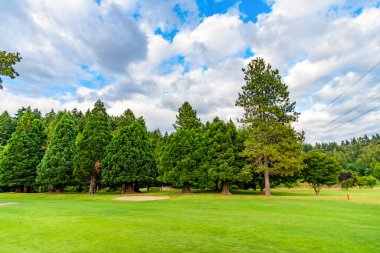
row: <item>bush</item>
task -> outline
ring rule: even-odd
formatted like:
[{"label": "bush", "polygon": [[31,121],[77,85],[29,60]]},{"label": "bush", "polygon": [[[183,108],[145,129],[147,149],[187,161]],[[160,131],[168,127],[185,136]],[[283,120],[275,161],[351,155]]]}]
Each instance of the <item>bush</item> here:
[{"label": "bush", "polygon": [[64,188],[64,192],[78,192],[78,187],[76,186],[67,186]]},{"label": "bush", "polygon": [[160,187],[149,187],[149,192],[160,192],[160,190],[161,192]]},{"label": "bush", "polygon": [[348,179],[341,181],[341,189],[343,189],[348,190],[346,189],[351,188],[355,185],[354,181],[354,178],[349,178],[351,179]]},{"label": "bush", "polygon": [[358,177],[357,181],[360,188],[365,187],[369,187],[371,188],[376,185],[376,178],[375,178],[372,176],[364,176],[362,177]]}]

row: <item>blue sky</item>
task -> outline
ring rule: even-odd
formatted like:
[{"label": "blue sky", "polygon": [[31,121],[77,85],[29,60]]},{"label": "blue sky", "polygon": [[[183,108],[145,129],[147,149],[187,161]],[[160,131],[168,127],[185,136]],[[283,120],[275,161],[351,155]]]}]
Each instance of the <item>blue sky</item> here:
[{"label": "blue sky", "polygon": [[370,135],[379,132],[380,82],[380,66],[376,65],[380,60],[380,16],[379,1],[329,0],[312,1],[306,0],[193,0],[111,0],[93,1],[83,0],[61,1],[19,0],[21,1],[0,1],[0,50],[20,52],[24,60],[15,67],[21,76],[16,79],[3,78],[6,90],[0,92],[0,111],[7,110],[12,113],[22,106],[38,107],[44,112],[75,108],[87,111],[99,97],[104,101],[110,114],[117,115],[130,107],[137,115],[145,117],[149,129],[159,128],[165,131],[171,131],[178,107],[186,100],[192,104],[203,121],[212,120],[216,115],[225,120],[241,118],[242,110],[233,106],[240,88],[244,84],[241,70],[254,56],[262,57],[280,71],[283,80],[289,87],[291,98],[297,102],[297,110],[301,112],[299,122],[294,125],[296,129],[305,131],[307,142],[336,141],[366,134]]}]

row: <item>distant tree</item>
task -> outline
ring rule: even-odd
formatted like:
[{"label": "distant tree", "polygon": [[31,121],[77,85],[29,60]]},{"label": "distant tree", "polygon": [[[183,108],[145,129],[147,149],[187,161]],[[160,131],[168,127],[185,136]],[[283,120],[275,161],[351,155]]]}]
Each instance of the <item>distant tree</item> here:
[{"label": "distant tree", "polygon": [[131,109],[128,109],[124,111],[124,112],[121,116],[117,117],[116,118],[116,129],[120,129],[126,126],[128,126],[132,124],[132,123],[136,121],[136,118],[134,114]]},{"label": "distant tree", "polygon": [[216,180],[221,182],[222,190],[222,194],[230,194],[229,185],[234,182],[238,181],[241,170],[238,162],[239,158],[238,141],[238,134],[235,126],[232,121],[225,123],[216,117],[211,124],[209,124],[206,134],[207,151],[208,159],[208,172],[209,176],[212,181]]},{"label": "distant tree", "polygon": [[201,127],[201,122],[199,118],[197,118],[197,113],[187,101],[183,103],[183,105],[179,108],[178,113],[178,115],[176,115],[176,123],[172,126],[177,130],[181,129],[186,130],[197,129]]},{"label": "distant tree", "polygon": [[335,159],[320,151],[313,151],[306,154],[304,160],[305,166],[302,171],[303,177],[305,182],[309,183],[313,188],[316,194],[318,196],[323,185],[335,185],[338,181],[338,177],[342,170],[343,170],[341,166]]},{"label": "distant tree", "polygon": [[[22,59],[19,53],[13,53],[4,51],[0,51],[0,75],[9,77],[9,78],[13,79],[20,75],[15,71],[15,70],[13,66]],[[2,83],[3,83],[1,76],[0,78],[0,89],[3,89]]]},{"label": "distant tree", "polygon": [[149,137],[153,147],[154,151],[154,155],[156,166],[155,170],[153,172],[155,181],[156,180],[158,180],[159,174],[158,169],[160,162],[161,153],[164,146],[165,145],[164,138],[161,133],[159,129],[155,129],[154,131],[150,132],[149,133]]},{"label": "distant tree", "polygon": [[101,161],[104,157],[107,146],[112,139],[109,122],[109,118],[103,103],[99,99],[95,104],[95,105],[89,116],[83,131],[77,138],[77,153],[75,159],[75,165],[74,174],[76,178],[82,182],[90,182],[89,193],[94,194],[96,190],[96,176],[100,174],[101,170]]},{"label": "distant tree", "polygon": [[5,146],[8,140],[10,139],[11,135],[15,130],[17,122],[11,117],[7,111],[4,111],[0,116],[0,146]]},{"label": "distant tree", "polygon": [[70,115],[65,111],[54,129],[52,137],[47,148],[47,150],[39,166],[38,166],[36,182],[41,185],[49,185],[53,186],[53,191],[58,192],[63,192],[64,187],[73,183],[72,177],[73,179],[74,158],[76,151],[75,141],[76,135],[76,128],[75,123]]},{"label": "distant tree", "polygon": [[236,105],[244,108],[245,112],[241,121],[244,123],[249,133],[245,145],[245,149],[243,154],[250,163],[246,166],[258,172],[264,173],[265,185],[265,195],[270,195],[270,183],[269,179],[270,175],[291,175],[300,169],[302,161],[301,148],[303,136],[295,131],[290,124],[297,121],[299,114],[295,112],[295,102],[290,102],[287,85],[282,82],[278,70],[274,69],[261,58],[256,58],[248,64],[247,69],[243,69],[245,84],[242,88],[242,93],[239,94]]},{"label": "distant tree", "polygon": [[176,186],[180,186],[183,188],[182,192],[187,193],[191,192],[190,186],[207,178],[207,173],[203,165],[205,160],[205,154],[206,152],[202,135],[194,130],[179,129],[179,130],[170,136],[161,156],[160,165],[160,170],[163,175],[163,180]]},{"label": "distant tree", "polygon": [[16,131],[12,135],[4,152],[3,157],[0,163],[0,184],[6,186],[16,188],[17,192],[30,191],[35,183],[37,169],[36,169],[43,155],[42,146],[45,139],[42,120],[34,118],[34,115],[30,109],[28,109],[17,123]]},{"label": "distant tree", "polygon": [[129,125],[122,127],[116,136],[112,140],[107,149],[105,158],[103,160],[103,171],[102,178],[105,183],[118,184],[123,186],[123,192],[134,192],[135,190],[133,184],[145,183],[153,180],[153,173],[155,169],[154,151],[148,136],[147,130],[142,126],[140,122],[135,121]]}]

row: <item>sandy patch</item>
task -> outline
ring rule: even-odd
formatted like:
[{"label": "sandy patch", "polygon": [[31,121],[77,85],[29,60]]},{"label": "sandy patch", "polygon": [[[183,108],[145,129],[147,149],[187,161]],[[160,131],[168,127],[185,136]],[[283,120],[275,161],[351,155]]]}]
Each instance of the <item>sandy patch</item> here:
[{"label": "sandy patch", "polygon": [[169,199],[169,196],[126,196],[122,197],[116,198],[116,200],[129,201],[149,201],[160,200]]},{"label": "sandy patch", "polygon": [[6,206],[10,205],[19,204],[15,202],[7,202],[5,203],[0,203],[0,206]]}]

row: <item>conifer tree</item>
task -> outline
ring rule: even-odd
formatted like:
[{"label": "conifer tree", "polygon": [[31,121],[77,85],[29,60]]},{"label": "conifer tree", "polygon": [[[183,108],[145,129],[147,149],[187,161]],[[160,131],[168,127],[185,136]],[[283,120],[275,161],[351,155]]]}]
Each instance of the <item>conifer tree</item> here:
[{"label": "conifer tree", "polygon": [[52,137],[48,145],[47,150],[38,168],[36,181],[41,185],[49,185],[53,187],[53,191],[62,192],[65,186],[71,184],[73,181],[74,158],[76,151],[75,143],[76,133],[75,135],[76,128],[75,124],[71,116],[66,112],[64,112],[54,129]]},{"label": "conifer tree", "polygon": [[40,119],[36,119],[29,107],[17,123],[16,131],[12,135],[4,152],[0,165],[0,184],[14,188],[19,192],[30,191],[35,182],[37,167],[43,155],[43,151],[42,147],[45,140],[43,124]]},{"label": "conifer tree", "polygon": [[116,136],[112,140],[107,149],[105,158],[103,160],[103,170],[102,179],[106,183],[123,185],[123,192],[135,192],[134,184],[137,185],[153,181],[153,172],[155,169],[154,151],[146,129],[139,121],[134,121],[129,125],[122,127]]},{"label": "conifer tree", "polygon": [[8,140],[10,139],[11,135],[15,130],[16,126],[16,122],[12,118],[7,111],[4,111],[0,116],[0,146],[5,146]]},{"label": "conifer tree", "polygon": [[89,182],[89,193],[94,194],[96,190],[96,176],[100,177],[101,167],[101,161],[104,157],[107,145],[108,145],[112,137],[109,122],[109,118],[103,103],[99,99],[95,104],[95,105],[89,116],[83,131],[77,139],[77,153],[75,159],[75,165],[74,174],[77,179],[82,182]]},{"label": "conifer tree", "polygon": [[211,180],[221,182],[222,190],[222,194],[230,194],[229,188],[229,184],[238,180],[241,169],[239,165],[238,134],[235,126],[232,121],[225,123],[216,117],[211,124],[209,124],[206,134],[206,138],[208,153],[208,166],[209,168],[208,173]]},{"label": "conifer tree", "polygon": [[166,145],[165,146],[161,156],[160,165],[160,172],[164,181],[183,188],[182,192],[187,193],[191,192],[190,186],[207,178],[207,172],[204,165],[206,150],[204,143],[203,135],[193,130],[180,129],[170,136]]},{"label": "conifer tree", "polygon": [[178,113],[178,115],[176,115],[176,123],[172,126],[177,130],[182,129],[186,130],[197,129],[201,127],[202,126],[201,122],[199,118],[197,118],[197,114],[196,112],[187,101],[183,103],[183,105],[179,108]]},{"label": "conifer tree", "polygon": [[265,194],[270,196],[270,184],[269,180],[270,174],[275,175],[291,175],[300,169],[302,160],[301,151],[301,143],[303,136],[295,131],[290,124],[297,121],[299,114],[295,112],[295,102],[290,102],[287,85],[281,81],[281,77],[278,70],[274,69],[261,58],[254,58],[248,65],[247,69],[243,69],[245,84],[242,88],[242,93],[239,94],[236,105],[244,108],[245,112],[241,121],[245,124],[249,132],[249,136],[245,143],[245,148],[243,155],[247,158],[249,162],[248,166],[259,172],[264,173],[265,183]]}]

